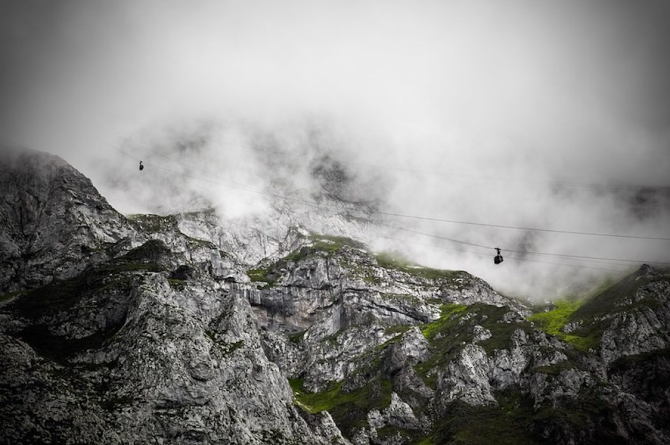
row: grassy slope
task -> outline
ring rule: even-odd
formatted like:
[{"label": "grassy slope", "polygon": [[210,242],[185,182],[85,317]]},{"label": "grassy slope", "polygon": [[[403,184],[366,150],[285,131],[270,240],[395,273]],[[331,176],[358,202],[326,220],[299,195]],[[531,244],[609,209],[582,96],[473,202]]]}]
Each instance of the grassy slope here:
[{"label": "grassy slope", "polygon": [[327,390],[317,393],[309,393],[303,389],[303,380],[294,378],[289,381],[292,387],[296,404],[302,408],[312,413],[323,411],[329,411],[338,426],[346,436],[350,437],[358,429],[367,425],[367,413],[374,409],[382,410],[390,405],[393,385],[390,379],[382,378],[374,378],[363,386],[351,391],[343,391],[343,382],[333,382]]},{"label": "grassy slope", "polygon": [[[436,419],[432,429],[427,435],[390,426],[379,429],[379,437],[401,436],[409,443],[427,445],[441,443],[468,444],[525,444],[546,443],[545,432],[557,429],[579,435],[584,428],[599,425],[604,427],[601,432],[596,429],[591,440],[621,443],[620,438],[613,435],[616,428],[608,423],[615,408],[603,402],[598,388],[586,390],[576,399],[567,398],[555,406],[543,405],[536,407],[518,388],[494,393],[500,405],[475,407],[456,401],[449,408],[444,418]],[[463,343],[473,341],[468,329],[475,324],[485,327],[492,333],[492,338],[478,342],[490,356],[494,350],[511,347],[510,336],[516,329],[533,330],[529,323],[511,323],[499,322],[508,309],[481,304],[469,305],[444,305],[439,319],[421,326],[422,332],[429,342],[432,358],[415,366],[415,370],[428,387],[436,388],[436,370],[445,367],[460,350]],[[563,331],[566,324],[582,320],[585,326],[596,318],[616,310],[628,310],[630,306],[617,309],[616,305],[633,295],[638,287],[646,282],[646,277],[637,281],[634,275],[614,284],[605,283],[590,295],[581,299],[567,299],[555,302],[553,310],[538,312],[527,319],[537,327],[575,347],[567,362],[537,370],[547,375],[549,379],[557,378],[563,371],[574,367],[573,359],[598,345],[603,327],[596,322],[592,328],[567,333]],[[291,381],[297,405],[311,412],[328,410],[347,437],[366,424],[366,414],[371,409],[382,409],[389,404],[393,381],[378,373],[367,385],[350,392],[343,391],[343,382],[334,383],[324,392],[313,394],[305,392],[299,379]],[[453,278],[458,272],[435,270],[421,267],[385,253],[374,255],[378,265],[387,269],[393,269],[430,279]],[[330,253],[340,249],[341,243],[327,242],[313,250],[294,253],[294,260],[318,250]],[[382,361],[383,348],[375,352],[377,364]]]},{"label": "grassy slope", "polygon": [[550,311],[540,312],[528,317],[528,320],[532,322],[540,329],[548,333],[557,337],[581,351],[587,351],[596,346],[599,340],[599,336],[589,335],[578,335],[564,333],[563,329],[567,323],[573,320],[573,316],[576,311],[585,304],[586,300],[581,299],[579,300],[561,300],[554,302],[555,309]]}]

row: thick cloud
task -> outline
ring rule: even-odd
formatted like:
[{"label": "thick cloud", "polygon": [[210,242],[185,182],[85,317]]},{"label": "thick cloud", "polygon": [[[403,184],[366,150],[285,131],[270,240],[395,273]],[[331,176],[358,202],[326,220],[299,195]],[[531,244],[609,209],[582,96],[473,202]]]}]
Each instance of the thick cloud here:
[{"label": "thick cloud", "polygon": [[[124,212],[177,211],[211,202],[230,217],[263,210],[271,197],[247,190],[323,190],[319,175],[324,164],[348,178],[356,186],[339,192],[376,201],[385,212],[509,226],[669,238],[670,134],[670,66],[665,53],[670,37],[668,5],[663,1],[392,1],[244,1],[4,1],[0,7],[0,135],[2,142],[58,153],[93,179],[110,202]],[[576,273],[573,267],[548,265],[540,261],[618,270],[628,263],[536,255],[531,252],[668,262],[668,241],[586,236],[459,224],[386,216],[387,224],[485,246],[462,245],[406,231],[395,236],[411,241],[401,247],[424,264],[471,270],[508,292],[530,294],[552,288],[568,293]],[[493,268],[491,258],[495,246],[511,251],[503,267]],[[155,166],[153,177],[135,175],[135,157]],[[580,274],[604,273],[595,269],[583,269]]]}]

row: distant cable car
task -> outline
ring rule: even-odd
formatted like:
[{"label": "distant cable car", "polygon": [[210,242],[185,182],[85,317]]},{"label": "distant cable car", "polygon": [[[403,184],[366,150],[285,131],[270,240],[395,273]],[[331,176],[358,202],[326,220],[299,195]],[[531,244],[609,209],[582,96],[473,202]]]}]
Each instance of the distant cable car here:
[{"label": "distant cable car", "polygon": [[497,254],[494,258],[494,262],[496,265],[502,263],[503,261],[503,257],[501,254],[501,249],[499,248],[494,248],[497,250]]},{"label": "distant cable car", "polygon": [[141,172],[144,168],[144,164],[143,166],[142,161],[139,161],[139,169]]}]

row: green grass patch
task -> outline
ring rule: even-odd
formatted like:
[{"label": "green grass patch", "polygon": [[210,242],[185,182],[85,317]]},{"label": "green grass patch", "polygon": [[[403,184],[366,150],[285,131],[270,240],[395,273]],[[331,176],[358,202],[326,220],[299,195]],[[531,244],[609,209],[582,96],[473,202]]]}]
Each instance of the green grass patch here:
[{"label": "green grass patch", "polygon": [[347,237],[316,234],[312,234],[308,237],[315,247],[328,251],[337,251],[345,245],[357,249],[366,249],[366,245]]},{"label": "green grass patch", "polygon": [[280,260],[280,262],[288,263],[289,262],[297,262],[304,258],[308,257],[310,255],[314,253],[309,247],[305,246],[290,253]]},{"label": "green grass patch", "polygon": [[355,395],[351,394],[341,394],[342,390],[343,382],[337,382],[332,384],[324,391],[317,393],[312,393],[308,392],[303,389],[303,379],[289,379],[290,385],[293,391],[294,397],[298,404],[312,413],[317,413],[323,411],[327,411],[337,404],[342,403],[347,403],[355,399]]},{"label": "green grass patch", "polygon": [[429,360],[415,365],[414,369],[428,387],[435,388],[436,369],[446,366],[450,360],[455,359],[460,352],[464,344],[471,343],[474,339],[474,326],[479,325],[491,332],[491,338],[477,342],[488,355],[499,349],[509,349],[512,345],[512,334],[518,329],[528,330],[528,324],[524,322],[503,322],[503,316],[511,310],[506,307],[500,307],[478,303],[469,306],[452,304],[442,306],[442,312],[439,319],[421,326],[422,333],[429,343],[432,355]]},{"label": "green grass patch", "polygon": [[576,348],[582,351],[587,351],[596,346],[599,340],[599,336],[591,335],[580,335],[564,333],[562,330],[567,323],[571,321],[575,312],[586,303],[583,298],[578,300],[559,300],[554,303],[555,308],[551,311],[539,312],[527,318],[532,322],[540,329],[547,333],[557,337]]},{"label": "green grass patch", "polygon": [[465,305],[452,304],[441,306],[441,315],[439,319],[421,326],[422,333],[429,342],[429,349],[432,354],[431,358],[424,362],[416,364],[414,367],[415,371],[423,380],[426,386],[434,389],[436,384],[436,368],[444,366],[447,362],[455,357],[459,350],[463,341],[470,341],[472,337],[464,334],[465,329],[458,325],[460,318],[469,307]]},{"label": "green grass patch", "polygon": [[393,269],[415,276],[431,280],[448,279],[450,280],[456,278],[461,273],[457,271],[441,270],[422,266],[412,262],[404,258],[399,255],[387,252],[382,252],[374,255],[378,265],[386,269]]},{"label": "green grass patch", "polygon": [[569,320],[571,316],[584,302],[583,300],[570,301],[566,300],[554,302],[555,307],[552,311],[539,312],[527,318],[543,330],[548,333],[557,336],[563,335],[561,330]]},{"label": "green grass patch", "polygon": [[658,302],[648,300],[632,301],[638,289],[651,283],[660,280],[665,280],[661,277],[638,276],[637,274],[631,274],[592,297],[586,300],[584,304],[572,314],[571,320],[592,319],[617,312],[626,311],[647,305],[653,305]]},{"label": "green grass patch", "polygon": [[377,378],[372,380],[365,385],[352,391],[343,391],[343,382],[334,382],[324,391],[317,393],[309,393],[303,389],[303,379],[289,379],[293,391],[295,403],[312,414],[328,410],[338,426],[346,436],[351,437],[355,431],[367,425],[367,413],[373,409],[382,410],[390,405],[393,385],[390,379]]},{"label": "green grass patch", "polygon": [[417,264],[410,261],[397,254],[392,253],[388,252],[381,252],[374,255],[375,259],[379,266],[391,269],[403,270],[418,266]]},{"label": "green grass patch", "polygon": [[381,284],[382,280],[374,276],[370,275],[366,275],[362,277],[363,281],[367,283],[372,285],[376,285]]},{"label": "green grass patch", "polygon": [[421,330],[424,336],[428,341],[433,340],[438,333],[446,334],[448,330],[453,324],[456,318],[468,308],[468,305],[456,304],[441,305],[441,314],[439,319],[424,325]]},{"label": "green grass patch", "polygon": [[367,249],[364,244],[346,237],[326,235],[312,234],[308,237],[311,245],[304,246],[284,257],[279,263],[295,262],[311,256],[322,254],[331,255],[340,250],[342,247],[347,246],[358,249]]},{"label": "green grass patch", "polygon": [[268,268],[264,269],[251,269],[246,272],[252,281],[268,283],[262,289],[273,287],[281,274],[276,272],[286,267],[288,263],[294,263],[313,256],[329,256],[340,250],[344,246],[360,249],[364,249],[365,245],[349,238],[344,237],[313,234],[309,236],[310,245],[303,246],[287,255]]},{"label": "green grass patch", "polygon": [[[634,302],[634,297],[639,288],[661,278],[651,276],[640,276],[636,273],[628,276],[613,284],[610,280],[606,281],[586,297],[578,300],[563,300],[555,302],[555,309],[550,311],[537,313],[529,317],[538,327],[548,333],[557,337],[581,351],[588,351],[598,347],[603,333],[608,327],[611,322],[606,316],[610,317],[617,313],[648,307],[654,310],[660,302],[649,299]],[[568,334],[563,332],[564,325],[571,322],[581,322],[581,325]]]},{"label": "green grass patch", "polygon": [[580,351],[587,352],[592,349],[596,349],[600,342],[602,335],[603,331],[592,330],[588,331],[581,331],[585,335],[577,335],[565,334],[561,337],[564,341]]},{"label": "green grass patch", "polygon": [[504,316],[512,310],[504,306],[500,307],[481,303],[477,303],[469,307],[476,312],[476,316],[471,319],[471,321],[489,330],[491,334],[490,338],[483,340],[479,343],[485,350],[487,354],[492,354],[495,350],[508,349],[513,346],[512,337],[513,333],[519,329],[530,332],[530,325],[527,321],[518,322],[514,321],[508,322],[504,321]]},{"label": "green grass patch", "polygon": [[287,334],[287,338],[288,338],[290,342],[297,344],[301,342],[302,341],[307,330],[303,330],[298,332]]},{"label": "green grass patch", "polygon": [[403,334],[409,330],[412,326],[413,325],[397,325],[393,326],[387,327],[385,329],[385,333],[390,335],[395,334]]},{"label": "green grass patch", "polygon": [[274,286],[279,277],[273,273],[271,269],[249,269],[246,273],[252,282],[262,282],[266,284],[258,289],[266,289],[270,288]]},{"label": "green grass patch", "polygon": [[377,347],[378,348],[382,350],[390,345],[400,343],[402,339],[402,334],[399,333],[394,336]]},{"label": "green grass patch", "polygon": [[570,322],[582,322],[580,326],[568,335],[562,337],[577,348],[585,351],[598,347],[603,333],[608,329],[614,316],[619,313],[626,312],[633,312],[646,309],[656,310],[661,303],[657,299],[647,298],[637,301],[635,297],[639,289],[656,281],[666,280],[663,276],[650,276],[634,273],[609,286],[607,282],[596,291],[594,296],[585,300],[583,304],[568,317]]}]

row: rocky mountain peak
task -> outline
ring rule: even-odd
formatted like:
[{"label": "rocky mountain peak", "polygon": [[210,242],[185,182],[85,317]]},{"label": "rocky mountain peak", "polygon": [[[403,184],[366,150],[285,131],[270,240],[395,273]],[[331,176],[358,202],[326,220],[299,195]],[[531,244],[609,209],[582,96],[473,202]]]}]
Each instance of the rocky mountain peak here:
[{"label": "rocky mountain peak", "polygon": [[54,279],[70,278],[80,273],[87,264],[96,261],[97,251],[106,243],[113,243],[131,234],[132,230],[125,218],[111,207],[89,180],[59,157],[41,152],[15,149],[0,151],[0,249],[1,258],[0,293],[45,284]]},{"label": "rocky mountain peak", "polygon": [[360,241],[333,229],[339,222],[314,219],[312,226],[300,225],[288,214],[280,223],[258,219],[245,229],[220,220],[212,210],[179,215],[119,215],[97,192],[90,181],[59,158],[32,152],[2,153],[1,173],[0,393],[0,443],[327,444],[385,444],[499,443],[524,444],[669,443],[670,365],[670,271],[645,266],[617,283],[605,285],[588,299],[556,301],[550,307],[534,306],[503,296],[484,281],[464,271],[437,270],[412,263],[395,254],[375,252]]}]

